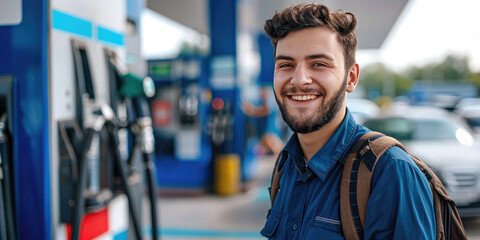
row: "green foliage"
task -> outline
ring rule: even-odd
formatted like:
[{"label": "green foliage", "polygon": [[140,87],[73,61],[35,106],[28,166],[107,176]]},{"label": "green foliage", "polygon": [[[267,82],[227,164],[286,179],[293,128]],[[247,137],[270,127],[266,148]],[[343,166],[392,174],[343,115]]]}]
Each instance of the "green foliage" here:
[{"label": "green foliage", "polygon": [[409,77],[396,73],[388,68],[382,64],[378,63],[376,64],[370,65],[361,70],[359,82],[360,86],[361,85],[366,89],[367,97],[371,99],[374,99],[382,95],[393,97],[401,95],[412,86],[413,82]]},{"label": "green foliage", "polygon": [[422,67],[412,67],[406,72],[407,76],[414,80],[452,81],[462,81],[468,78],[470,72],[468,58],[463,56],[448,55],[442,62],[436,63],[432,63]]},{"label": "green foliage", "polygon": [[477,89],[477,93],[478,91],[480,94],[480,72],[476,72],[478,73],[470,73],[468,78],[468,82],[469,81],[475,85],[476,85]]},{"label": "green foliage", "polygon": [[410,89],[415,81],[421,81],[425,80],[443,82],[470,82],[476,85],[479,93],[480,91],[480,72],[475,73],[470,70],[468,58],[463,56],[448,55],[443,61],[436,63],[431,63],[424,66],[414,66],[401,73],[397,73],[382,64],[378,63],[367,66],[361,70],[359,84],[363,86],[366,89],[368,98],[373,99],[382,96],[396,97],[403,94]]}]

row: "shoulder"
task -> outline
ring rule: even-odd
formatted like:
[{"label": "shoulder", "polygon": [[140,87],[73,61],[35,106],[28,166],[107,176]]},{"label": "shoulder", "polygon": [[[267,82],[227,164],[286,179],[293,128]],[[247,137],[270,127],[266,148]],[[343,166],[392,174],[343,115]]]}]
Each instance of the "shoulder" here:
[{"label": "shoulder", "polygon": [[411,165],[416,167],[415,163],[407,153],[399,147],[397,146],[393,146],[388,149],[381,157],[379,163],[388,164],[388,163],[397,162],[402,162],[402,163]]},{"label": "shoulder", "polygon": [[395,146],[388,149],[380,158],[377,164],[373,175],[372,184],[382,178],[386,178],[389,182],[394,183],[394,182],[407,184],[410,185],[421,185],[422,188],[428,186],[428,182],[426,178],[419,168],[410,156],[404,151],[400,147]]}]

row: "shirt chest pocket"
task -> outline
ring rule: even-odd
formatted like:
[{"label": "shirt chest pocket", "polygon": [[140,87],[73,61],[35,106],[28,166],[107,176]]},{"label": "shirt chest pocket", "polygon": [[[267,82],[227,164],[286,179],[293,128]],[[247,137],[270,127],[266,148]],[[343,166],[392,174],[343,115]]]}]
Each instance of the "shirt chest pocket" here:
[{"label": "shirt chest pocket", "polygon": [[341,231],[341,224],[339,220],[336,220],[328,218],[318,216],[317,215],[313,221],[312,221],[310,229],[308,231],[306,239],[317,239],[322,236],[322,239],[333,239],[331,240],[340,239],[344,239],[343,235]]}]

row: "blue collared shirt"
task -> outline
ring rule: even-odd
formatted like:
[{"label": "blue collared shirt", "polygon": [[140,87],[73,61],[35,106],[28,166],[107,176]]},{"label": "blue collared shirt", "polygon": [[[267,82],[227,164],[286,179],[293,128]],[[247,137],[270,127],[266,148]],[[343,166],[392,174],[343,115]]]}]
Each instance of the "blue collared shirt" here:
[{"label": "blue collared shirt", "polygon": [[[334,134],[320,150],[306,163],[296,134],[293,134],[283,150],[288,156],[283,167],[279,191],[261,234],[270,239],[284,239],[288,240],[301,239],[344,239],[341,228],[340,215],[340,183],[343,167],[343,162],[339,160],[346,158],[351,148],[362,135],[370,130],[356,123],[351,114],[347,111],[346,117]],[[432,200],[432,194],[426,178],[404,151],[397,147],[391,147],[381,158],[377,164],[372,179],[372,192],[368,202],[364,231],[364,239],[435,239],[435,218]]]}]

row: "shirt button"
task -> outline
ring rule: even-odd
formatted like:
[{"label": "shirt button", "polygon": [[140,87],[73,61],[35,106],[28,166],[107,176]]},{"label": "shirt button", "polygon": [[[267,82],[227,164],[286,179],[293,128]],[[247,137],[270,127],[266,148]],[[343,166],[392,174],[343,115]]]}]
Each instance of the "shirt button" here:
[{"label": "shirt button", "polygon": [[293,230],[297,230],[298,227],[297,224],[293,224],[292,227]]}]

